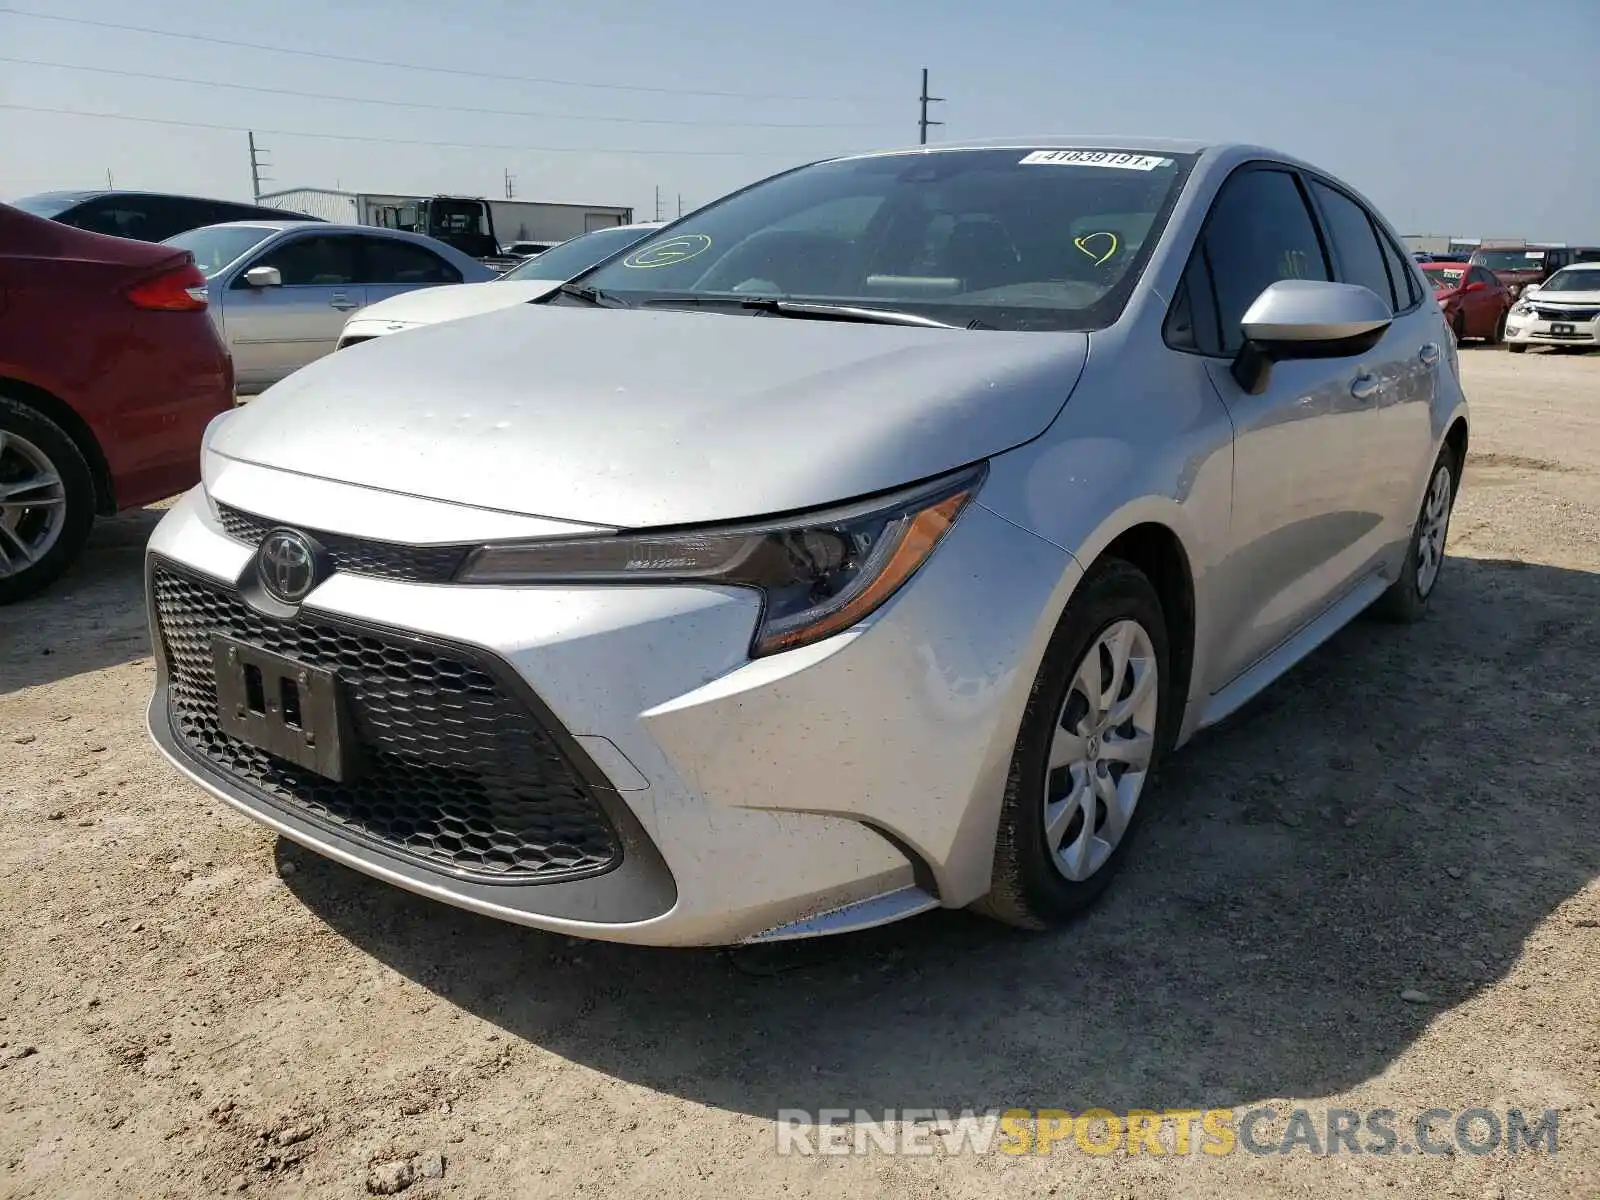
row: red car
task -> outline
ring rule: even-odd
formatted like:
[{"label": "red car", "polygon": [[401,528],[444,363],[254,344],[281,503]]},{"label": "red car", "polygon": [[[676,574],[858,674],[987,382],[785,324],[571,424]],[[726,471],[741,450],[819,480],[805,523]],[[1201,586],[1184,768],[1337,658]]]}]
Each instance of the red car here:
[{"label": "red car", "polygon": [[1506,319],[1513,302],[1511,291],[1490,271],[1481,265],[1450,262],[1430,262],[1418,264],[1432,285],[1435,295],[1458,342],[1471,338],[1481,338],[1494,345],[1503,341]]},{"label": "red car", "polygon": [[81,231],[0,203],[0,604],[39,592],[66,569],[82,549],[93,519],[174,495],[198,482],[200,437],[213,416],[233,408],[233,364],[207,313],[206,280],[186,250]]}]

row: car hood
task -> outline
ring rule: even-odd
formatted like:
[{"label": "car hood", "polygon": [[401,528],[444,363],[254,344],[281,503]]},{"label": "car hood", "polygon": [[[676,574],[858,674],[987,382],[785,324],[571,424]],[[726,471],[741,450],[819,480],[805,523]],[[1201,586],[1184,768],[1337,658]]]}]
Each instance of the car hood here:
[{"label": "car hood", "polygon": [[1553,306],[1581,306],[1586,307],[1600,304],[1600,290],[1570,291],[1553,292],[1530,289],[1523,293],[1521,298],[1526,301]]},{"label": "car hood", "polygon": [[318,360],[267,391],[216,428],[209,450],[238,460],[378,489],[528,515],[619,527],[687,524],[801,510],[900,486],[998,453],[1038,436],[1058,414],[1081,373],[1089,345],[1086,334],[949,330],[680,311],[525,306],[364,343]]},{"label": "car hood", "polygon": [[540,298],[561,285],[559,280],[520,279],[513,281],[497,281],[429,287],[397,295],[366,306],[351,316],[351,320],[367,320],[422,325],[482,314]]}]

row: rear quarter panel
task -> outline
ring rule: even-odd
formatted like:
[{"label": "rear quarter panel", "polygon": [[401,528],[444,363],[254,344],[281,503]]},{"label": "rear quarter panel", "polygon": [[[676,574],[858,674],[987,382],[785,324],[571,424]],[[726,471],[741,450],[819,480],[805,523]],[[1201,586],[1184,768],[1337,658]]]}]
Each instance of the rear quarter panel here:
[{"label": "rear quarter panel", "polygon": [[0,377],[14,378],[50,394],[73,410],[89,430],[108,469],[116,508],[136,507],[177,493],[199,481],[199,438],[210,419],[233,404],[232,366],[206,312],[149,312],[132,307],[121,293],[140,273],[124,266],[80,261],[6,259],[0,270],[5,319],[0,326]]}]

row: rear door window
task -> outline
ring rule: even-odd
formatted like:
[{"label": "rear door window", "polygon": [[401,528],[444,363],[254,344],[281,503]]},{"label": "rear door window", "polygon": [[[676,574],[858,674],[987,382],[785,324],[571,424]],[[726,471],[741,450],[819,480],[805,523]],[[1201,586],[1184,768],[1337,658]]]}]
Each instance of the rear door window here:
[{"label": "rear door window", "polygon": [[381,237],[361,238],[362,249],[360,282],[384,285],[440,284],[461,282],[462,276],[456,268],[426,248],[396,239]]},{"label": "rear door window", "polygon": [[1323,214],[1340,271],[1341,281],[1365,287],[1389,303],[1394,313],[1409,306],[1409,295],[1404,292],[1396,294],[1376,231],[1365,209],[1346,194],[1317,180],[1311,180],[1311,189]]}]

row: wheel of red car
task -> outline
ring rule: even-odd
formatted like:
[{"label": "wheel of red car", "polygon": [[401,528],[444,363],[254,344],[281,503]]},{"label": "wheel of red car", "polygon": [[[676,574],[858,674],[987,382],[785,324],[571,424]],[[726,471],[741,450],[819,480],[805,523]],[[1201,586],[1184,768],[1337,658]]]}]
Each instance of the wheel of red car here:
[{"label": "wheel of red car", "polygon": [[74,441],[55,423],[33,407],[0,392],[0,605],[13,602],[37,593],[57,578],[76,558],[83,546],[94,517],[94,486],[89,467]]},{"label": "wheel of red car", "polygon": [[1505,335],[1505,330],[1508,317],[1508,310],[1502,310],[1498,316],[1489,339],[1490,345],[1499,345],[1503,343]]},{"label": "wheel of red car", "polygon": [[1452,321],[1452,330],[1458,345],[1466,338],[1466,320],[1464,310],[1458,310]]}]

